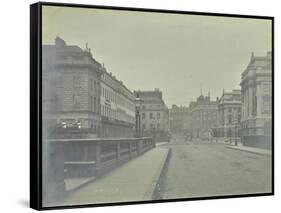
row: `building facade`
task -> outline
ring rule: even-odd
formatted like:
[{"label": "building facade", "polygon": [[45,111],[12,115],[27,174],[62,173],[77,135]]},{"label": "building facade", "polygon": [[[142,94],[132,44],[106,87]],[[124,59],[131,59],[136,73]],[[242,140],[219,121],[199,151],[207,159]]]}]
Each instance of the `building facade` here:
[{"label": "building facade", "polygon": [[54,45],[43,45],[42,49],[43,101],[43,120],[50,137],[71,137],[75,138],[94,137],[99,137],[100,133],[101,118],[100,113],[100,105],[101,87],[100,82],[102,71],[102,66],[92,56],[90,49],[87,48],[83,51],[80,47],[73,45],[67,45],[64,40],[56,36]]},{"label": "building facade", "polygon": [[192,119],[191,121],[192,116],[191,111],[189,107],[185,107],[184,119],[183,128],[184,135],[186,136],[186,139],[189,139],[187,138],[191,139],[192,133],[191,129],[192,127]]},{"label": "building facade", "polygon": [[153,136],[157,141],[166,140],[168,139],[169,129],[169,111],[163,100],[162,93],[159,89],[155,89],[154,91],[136,91],[134,92],[136,96],[136,97],[140,98],[141,102],[140,111],[140,124],[141,132],[143,136]]},{"label": "building facade", "polygon": [[271,138],[272,110],[272,59],[271,52],[268,52],[266,56],[256,56],[252,53],[249,64],[248,65],[242,74],[241,84],[242,102],[242,110],[241,129],[242,142],[246,145],[250,146],[254,146],[266,148],[270,148],[272,142]]},{"label": "building facade", "polygon": [[229,139],[230,143],[232,139],[235,140],[240,140],[240,138],[238,132],[240,130],[241,114],[241,90],[233,90],[229,92],[225,92],[223,89],[223,93],[218,103],[218,127],[215,131],[215,136],[222,138],[224,141]]},{"label": "building facade", "polygon": [[73,45],[67,45],[63,39],[56,37],[54,45],[43,45],[42,58],[43,66],[43,107],[45,124],[52,137],[67,138],[114,137],[134,137],[135,113],[135,96],[123,83],[110,73],[108,73],[105,67],[94,59],[88,47],[84,50],[77,46]]},{"label": "building facade", "polygon": [[216,101],[211,101],[210,96],[210,95],[206,96],[200,95],[195,102],[191,102],[189,106],[190,118],[190,127],[191,137],[192,139],[196,138],[204,140],[210,140],[213,136],[213,129],[218,127],[218,97]]},{"label": "building facade", "polygon": [[112,73],[108,73],[103,66],[103,72],[101,78],[101,105],[102,127],[102,137],[133,137],[135,132],[134,128],[135,124],[135,97],[134,93],[129,90],[121,81],[117,80],[115,76],[112,75]]},{"label": "building facade", "polygon": [[189,117],[189,108],[184,106],[182,106],[172,105],[171,109],[169,109],[170,128],[171,133],[182,134],[182,135],[187,134],[187,133],[190,128],[189,123],[190,118]]}]

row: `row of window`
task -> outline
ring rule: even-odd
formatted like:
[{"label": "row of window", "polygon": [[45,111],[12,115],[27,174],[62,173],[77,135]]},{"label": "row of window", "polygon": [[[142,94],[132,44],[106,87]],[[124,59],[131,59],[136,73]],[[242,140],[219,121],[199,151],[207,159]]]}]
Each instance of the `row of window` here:
[{"label": "row of window", "polygon": [[[107,88],[102,87],[102,93],[101,95],[107,99],[108,99],[113,102],[118,103],[118,104],[127,108],[131,110],[132,111],[134,111],[134,103],[133,103],[129,101],[117,94],[106,89]],[[100,86],[100,82],[96,80],[93,78],[90,82],[90,87],[92,91],[99,92]],[[73,88],[81,88],[81,76],[73,76]],[[73,102],[74,102],[75,107],[73,108],[78,109],[79,109],[79,97],[75,97]],[[59,81],[57,81],[57,87],[62,87],[62,79],[61,77]],[[97,105],[93,103],[91,106],[95,106]],[[96,108],[98,107],[93,107]]]},{"label": "row of window", "polygon": [[202,113],[198,112],[193,114],[193,118],[196,120],[202,120],[200,119],[207,120],[216,120],[217,118],[217,112],[211,111],[205,111]]},{"label": "row of window", "polygon": [[[100,111],[100,98],[95,98],[97,97],[90,96],[89,105],[89,109],[90,111],[99,113]],[[73,109],[75,110],[79,110],[81,107],[81,95],[73,95]]]},{"label": "row of window", "polygon": [[103,116],[113,118],[119,120],[123,120],[129,122],[134,122],[135,120],[135,118],[134,117],[124,113],[120,112],[116,110],[110,109],[112,108],[105,106],[107,105],[102,105],[102,114]]},{"label": "row of window", "polygon": [[[150,119],[155,119],[154,113],[151,112],[149,114],[147,113],[148,114]],[[158,113],[155,113],[156,114],[156,118],[159,119],[160,119],[161,115],[160,112],[156,112]],[[144,111],[142,114],[142,119],[145,119],[146,118],[146,114]]]},{"label": "row of window", "polygon": [[[82,86],[82,81],[81,76],[73,76],[72,81],[73,84],[73,88],[81,88]],[[90,89],[95,92],[99,92],[100,84],[101,83],[93,78],[92,80],[91,78],[90,85]],[[56,87],[63,87],[63,76],[59,76],[56,81]]]},{"label": "row of window", "polygon": [[206,111],[208,112],[204,111],[203,114],[204,116],[209,115],[209,116],[214,115],[214,117],[217,113],[218,112]]},{"label": "row of window", "polygon": [[127,88],[126,89],[122,82],[118,81],[115,77],[105,74],[104,73],[101,77],[104,82],[107,82],[108,85],[112,85],[115,91],[116,90],[120,92],[120,93],[125,95],[126,96],[130,97],[131,93]]},{"label": "row of window", "polygon": [[103,87],[102,88],[102,96],[111,101],[118,104],[118,105],[123,106],[133,111],[134,111],[134,103],[133,103],[130,101],[129,101],[125,98],[121,96],[117,93],[110,91],[107,89]]},{"label": "row of window", "polygon": [[[235,111],[241,112],[241,107],[232,108],[230,107],[226,109],[228,110],[227,111],[230,113],[234,112]],[[237,110],[236,111],[236,109],[237,109]]]},{"label": "row of window", "polygon": [[[203,120],[216,120],[217,118],[217,116],[212,116],[214,117],[210,116],[203,116]],[[200,120],[201,117],[199,117],[201,116],[197,117],[197,120]]]},{"label": "row of window", "polygon": [[[161,126],[160,123],[158,123],[155,125],[151,123],[149,126],[151,130],[152,129],[153,131],[154,128],[159,129],[160,129]],[[142,124],[142,130],[146,130],[147,127],[146,124]]]},{"label": "row of window", "polygon": [[[102,88],[102,93],[101,95],[107,99],[118,104],[127,108],[133,111],[134,111],[134,103],[131,102],[115,93],[110,91],[107,89],[103,87]],[[99,92],[100,84],[100,82],[94,79],[93,78],[90,82],[90,87],[92,91]],[[81,76],[73,76],[73,88],[81,88]],[[61,82],[57,85],[62,86],[61,83]]]},{"label": "row of window", "polygon": [[[156,104],[151,105],[150,103],[149,108],[152,109],[161,109],[161,105],[160,104],[154,105]],[[142,105],[141,107],[142,111],[145,111],[147,109],[146,106],[147,105]]]},{"label": "row of window", "polygon": [[241,115],[239,115],[241,114],[237,115],[237,120],[233,117],[235,116],[229,115],[227,117],[227,123],[229,124],[233,124],[231,123],[236,122],[240,123],[241,119]]}]

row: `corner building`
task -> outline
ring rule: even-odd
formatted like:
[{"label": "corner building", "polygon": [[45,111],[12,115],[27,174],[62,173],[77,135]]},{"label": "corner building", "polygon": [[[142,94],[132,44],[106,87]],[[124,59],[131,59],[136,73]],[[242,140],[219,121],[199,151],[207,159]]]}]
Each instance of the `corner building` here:
[{"label": "corner building", "polygon": [[134,137],[135,115],[135,96],[121,81],[117,80],[115,76],[108,72],[104,66],[94,59],[90,50],[87,46],[85,50],[75,45],[67,45],[63,39],[56,37],[54,45],[43,45],[42,57],[43,67],[43,116],[44,124],[48,130],[48,137],[57,138],[77,138],[118,137]]},{"label": "corner building", "polygon": [[42,84],[43,90],[43,98],[42,102],[43,112],[43,124],[48,130],[47,137],[72,138],[80,138],[99,137],[101,125],[100,106],[101,87],[100,83],[102,72],[102,65],[93,58],[90,49],[87,48],[84,50],[75,45],[67,45],[63,39],[56,37],[54,45],[42,45],[42,70],[43,80]]},{"label": "corner building", "polygon": [[264,148],[271,148],[272,140],[272,57],[271,52],[267,52],[267,55],[263,56],[255,56],[253,52],[248,65],[242,74],[241,82],[242,102],[242,113],[241,126],[242,130],[241,133],[242,141],[244,145]]}]

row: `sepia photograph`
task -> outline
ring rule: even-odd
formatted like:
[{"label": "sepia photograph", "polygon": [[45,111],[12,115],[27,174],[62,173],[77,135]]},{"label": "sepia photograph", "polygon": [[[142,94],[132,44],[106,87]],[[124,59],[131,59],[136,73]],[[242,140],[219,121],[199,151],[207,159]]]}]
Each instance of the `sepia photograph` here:
[{"label": "sepia photograph", "polygon": [[41,8],[41,35],[42,139],[41,143],[42,165],[42,207],[57,207],[155,202],[230,197],[268,195],[273,195],[273,21],[272,17],[215,14],[106,7],[89,7],[48,4],[42,3]]}]

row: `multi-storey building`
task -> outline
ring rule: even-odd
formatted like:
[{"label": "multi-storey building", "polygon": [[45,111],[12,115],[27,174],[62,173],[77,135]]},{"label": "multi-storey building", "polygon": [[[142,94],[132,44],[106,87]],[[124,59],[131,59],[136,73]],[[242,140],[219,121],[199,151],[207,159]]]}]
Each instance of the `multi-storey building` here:
[{"label": "multi-storey building", "polygon": [[241,90],[233,90],[230,92],[225,92],[223,89],[223,94],[219,100],[218,107],[218,128],[217,128],[215,136],[223,138],[224,140],[227,139],[231,140],[231,138],[235,138],[236,140],[240,137],[239,136],[238,132],[240,128],[241,114]]},{"label": "multi-storey building", "polygon": [[185,134],[186,132],[189,128],[189,111],[188,107],[182,106],[172,105],[172,107],[169,111],[170,127],[170,129],[172,133]]},{"label": "multi-storey building", "polygon": [[141,102],[140,111],[140,121],[141,119],[140,125],[141,131],[143,136],[154,136],[156,140],[160,141],[161,140],[167,140],[168,135],[169,131],[169,111],[163,100],[162,93],[159,89],[155,89],[154,91],[136,91],[134,92],[137,97],[140,98]]},{"label": "multi-storey building", "polygon": [[270,148],[272,143],[271,136],[272,114],[272,57],[271,52],[268,52],[266,56],[256,56],[252,53],[249,64],[248,65],[242,74],[241,86],[242,100],[242,109],[241,130],[242,141],[245,145],[262,147],[266,148]]},{"label": "multi-storey building", "polygon": [[188,138],[191,138],[192,133],[191,129],[192,125],[192,119],[191,121],[192,115],[189,107],[187,107],[185,108],[184,119],[183,128],[183,132],[185,136],[188,136]]},{"label": "multi-storey building", "polygon": [[201,95],[197,98],[196,102],[191,102],[189,106],[190,118],[190,124],[191,122],[190,128],[191,136],[192,138],[209,139],[211,138],[213,133],[212,133],[214,128],[217,128],[218,116],[218,97],[216,101],[211,101],[210,99],[210,95],[206,96]]},{"label": "multi-storey building", "polygon": [[93,58],[90,50],[87,46],[85,50],[73,45],[68,45],[58,36],[55,40],[55,45],[43,45],[43,83],[43,112],[46,127],[52,132],[52,137],[69,137],[73,138],[94,137],[133,137],[134,133],[135,117],[135,95],[125,85],[110,73],[106,71],[105,67],[98,62]]},{"label": "multi-storey building", "polygon": [[101,118],[100,113],[100,103],[101,89],[100,82],[102,71],[102,66],[93,58],[89,48],[82,50],[80,47],[72,45],[67,45],[64,40],[56,36],[54,45],[43,45],[42,48],[43,100],[43,124],[48,130],[49,137],[97,137],[100,133]]},{"label": "multi-storey building", "polygon": [[121,81],[117,80],[115,76],[112,75],[112,73],[108,73],[103,66],[103,71],[101,79],[101,104],[102,126],[102,137],[133,137],[135,132],[134,130],[135,122],[135,100],[136,98],[133,92],[130,91]]}]

